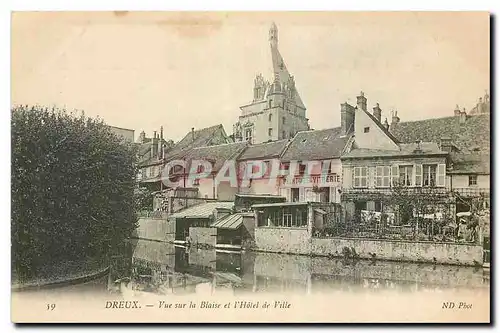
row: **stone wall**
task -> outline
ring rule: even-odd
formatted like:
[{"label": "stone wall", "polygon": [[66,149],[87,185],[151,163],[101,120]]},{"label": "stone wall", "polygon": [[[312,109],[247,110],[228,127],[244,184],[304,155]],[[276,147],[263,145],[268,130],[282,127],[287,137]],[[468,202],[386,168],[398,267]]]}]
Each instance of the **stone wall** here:
[{"label": "stone wall", "polygon": [[190,240],[192,245],[196,246],[197,245],[207,245],[211,247],[215,247],[217,238],[217,228],[201,227],[189,227],[189,234]]},{"label": "stone wall", "polygon": [[313,257],[311,260],[311,275],[352,278],[352,281],[363,279],[380,279],[405,282],[411,282],[429,285],[439,285],[451,288],[458,287],[476,288],[485,286],[482,268],[478,269],[474,267],[466,267],[417,263],[407,263],[383,261],[376,261],[360,260],[354,263],[350,261],[346,262],[341,259],[332,259],[324,257]]},{"label": "stone wall", "polygon": [[278,228],[260,227],[255,229],[255,242],[257,250],[269,252],[303,254],[310,254],[311,239],[307,230],[308,229]]},{"label": "stone wall", "polygon": [[146,239],[160,241],[168,241],[168,234],[173,234],[175,238],[175,227],[165,219],[145,218],[140,218],[138,222],[139,226],[137,230],[137,237],[140,239]]},{"label": "stone wall", "polygon": [[373,258],[373,253],[376,259],[417,262],[433,262],[441,264],[450,264],[469,265],[482,264],[483,260],[483,256],[482,247],[477,245],[456,244],[448,243],[417,242],[391,241],[356,239],[324,238],[313,238],[311,245],[311,253],[317,255],[325,255],[342,256],[343,247],[353,248],[360,258],[368,259]]}]

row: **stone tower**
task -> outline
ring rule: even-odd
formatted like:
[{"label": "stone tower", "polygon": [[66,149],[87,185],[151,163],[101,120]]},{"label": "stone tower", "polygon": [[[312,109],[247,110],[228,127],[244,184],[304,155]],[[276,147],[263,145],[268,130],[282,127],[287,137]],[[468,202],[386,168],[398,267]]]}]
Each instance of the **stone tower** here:
[{"label": "stone tower", "polygon": [[240,140],[246,140],[252,143],[260,143],[264,142],[292,138],[298,131],[309,130],[309,125],[306,116],[306,108],[301,99],[296,88],[294,77],[288,71],[278,48],[278,29],[275,23],[272,23],[269,32],[269,41],[271,54],[272,72],[267,79],[261,74],[256,75],[254,81],[253,98],[252,102],[240,107],[241,113],[239,120],[234,126],[234,136]]}]

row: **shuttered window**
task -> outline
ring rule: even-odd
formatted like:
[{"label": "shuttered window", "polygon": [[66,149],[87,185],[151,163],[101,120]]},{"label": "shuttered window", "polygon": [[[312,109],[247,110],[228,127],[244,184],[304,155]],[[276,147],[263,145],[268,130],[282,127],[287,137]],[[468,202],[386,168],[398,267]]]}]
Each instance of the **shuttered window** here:
[{"label": "shuttered window", "polygon": [[399,182],[399,166],[397,165],[392,165],[391,168],[391,185],[394,186],[398,186]]},{"label": "shuttered window", "polygon": [[445,185],[446,167],[446,165],[444,164],[438,164],[437,171],[437,182],[436,186],[440,187],[444,187]]},{"label": "shuttered window", "polygon": [[390,166],[378,166],[376,167],[375,180],[375,187],[381,188],[390,186]]},{"label": "shuttered window", "polygon": [[354,167],[354,175],[353,179],[354,187],[357,188],[364,188],[368,187],[368,167]]}]

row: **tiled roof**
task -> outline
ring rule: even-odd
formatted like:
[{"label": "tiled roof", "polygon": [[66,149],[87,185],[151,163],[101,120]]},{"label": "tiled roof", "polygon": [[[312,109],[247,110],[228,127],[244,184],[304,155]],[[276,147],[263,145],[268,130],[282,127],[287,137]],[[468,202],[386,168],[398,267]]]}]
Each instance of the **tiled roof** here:
[{"label": "tiled roof", "polygon": [[237,143],[232,143],[202,147],[192,149],[185,157],[185,160],[189,163],[193,160],[206,160],[212,162],[212,172],[217,172],[223,166],[225,161],[230,160],[235,160],[242,151],[247,145],[247,142],[235,142]]},{"label": "tiled roof", "polygon": [[233,230],[237,229],[242,225],[243,221],[243,217],[241,214],[235,213],[237,214],[231,214],[223,217],[214,222],[211,226],[216,228],[223,229],[229,229]]},{"label": "tiled roof", "polygon": [[235,203],[231,202],[227,202],[217,201],[215,202],[210,202],[204,203],[187,208],[180,211],[171,215],[170,214],[170,218],[209,218],[213,214],[215,210],[219,208],[232,209]]},{"label": "tiled roof", "polygon": [[416,143],[400,144],[400,150],[391,150],[371,149],[357,148],[346,154],[341,157],[344,158],[352,158],[375,157],[391,157],[396,156],[400,157],[409,156],[437,155],[447,155],[448,153],[440,149],[437,143],[431,142],[423,142],[418,146]]},{"label": "tiled roof", "polygon": [[477,174],[490,174],[490,154],[476,154],[452,154],[453,167],[452,170],[447,171],[448,173],[457,174],[468,174],[472,173]]},{"label": "tiled roof", "polygon": [[451,139],[452,143],[463,153],[475,153],[480,152],[489,154],[490,150],[490,118],[489,114],[480,114],[482,115],[467,116],[465,124],[460,124],[459,116],[454,116],[399,123],[395,127],[392,134],[402,142],[414,142],[417,140],[439,143],[441,138],[447,137]]},{"label": "tiled roof", "polygon": [[189,131],[184,137],[184,138],[174,145],[174,147],[168,151],[167,155],[167,159],[182,158],[185,154],[188,151],[192,148],[204,146],[208,146],[216,133],[221,129],[225,136],[224,126],[220,124],[213,126],[209,127],[193,131],[194,132]]},{"label": "tiled roof", "polygon": [[289,144],[282,156],[281,161],[303,160],[317,160],[333,158],[339,158],[348,141],[350,136],[340,137],[341,127],[321,130],[315,130],[298,132]]},{"label": "tiled roof", "polygon": [[279,140],[270,142],[251,145],[248,146],[240,156],[238,159],[241,160],[248,160],[257,159],[261,160],[266,159],[277,157],[279,156],[285,147],[289,140]]}]

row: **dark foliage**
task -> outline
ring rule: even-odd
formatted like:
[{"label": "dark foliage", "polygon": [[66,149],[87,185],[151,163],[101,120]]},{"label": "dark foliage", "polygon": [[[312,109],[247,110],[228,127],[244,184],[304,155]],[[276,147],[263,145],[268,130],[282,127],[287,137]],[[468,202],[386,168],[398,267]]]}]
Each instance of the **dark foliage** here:
[{"label": "dark foliage", "polygon": [[12,266],[20,278],[29,278],[36,274],[37,268],[66,261],[77,261],[81,259],[104,257],[109,253],[109,249],[121,242],[137,227],[136,202],[134,195],[136,168],[136,155],[133,145],[122,141],[100,119],[94,119],[57,109],[49,109],[41,107],[15,106],[11,111],[12,168],[11,172],[12,210]]}]

